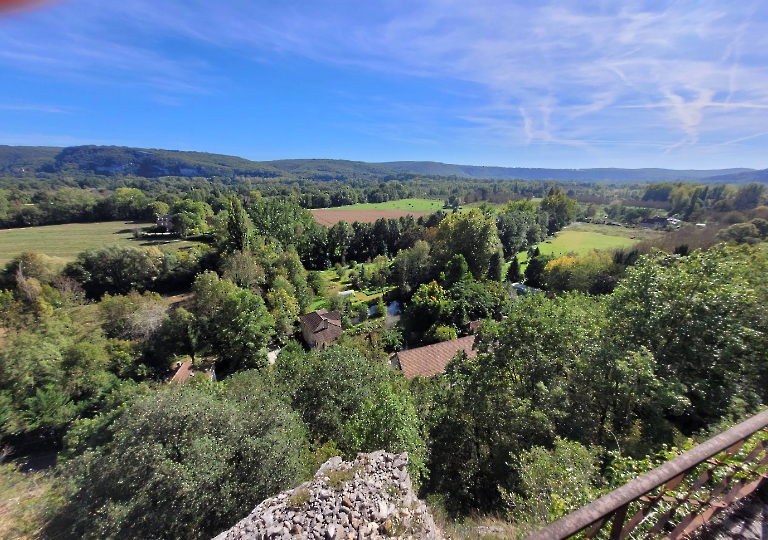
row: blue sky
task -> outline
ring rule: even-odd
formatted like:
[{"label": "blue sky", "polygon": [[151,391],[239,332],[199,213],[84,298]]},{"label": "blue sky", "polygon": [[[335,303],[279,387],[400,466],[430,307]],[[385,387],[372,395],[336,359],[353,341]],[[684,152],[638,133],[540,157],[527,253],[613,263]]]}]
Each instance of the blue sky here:
[{"label": "blue sky", "polygon": [[534,167],[662,167],[679,168],[768,167],[768,2],[685,0],[663,2],[448,0],[311,1],[233,0],[214,2],[199,0],[63,0],[20,12],[0,14],[0,144],[44,145],[107,144],[219,152],[258,160],[326,157],[369,161],[428,160],[467,164]]}]

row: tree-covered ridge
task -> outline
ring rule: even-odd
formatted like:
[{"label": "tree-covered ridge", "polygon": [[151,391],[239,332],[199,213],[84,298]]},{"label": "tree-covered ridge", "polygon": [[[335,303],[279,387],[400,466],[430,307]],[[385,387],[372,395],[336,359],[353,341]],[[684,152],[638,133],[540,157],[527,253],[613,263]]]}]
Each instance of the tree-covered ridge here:
[{"label": "tree-covered ridge", "polygon": [[62,149],[54,147],[38,147],[12,146],[0,145],[0,174],[5,175],[20,175],[33,173],[41,169],[43,165],[52,162]]},{"label": "tree-covered ridge", "polygon": [[53,163],[43,167],[43,172],[87,171],[98,174],[110,175],[121,174],[153,178],[163,176],[201,176],[205,177],[220,176],[239,176],[272,177],[280,176],[281,172],[272,167],[238,157],[198,152],[175,151],[118,147],[80,146],[66,148],[56,155]]},{"label": "tree-covered ridge", "polygon": [[357,178],[376,178],[386,180],[403,174],[474,179],[613,182],[631,182],[705,180],[713,182],[740,183],[764,180],[764,172],[741,168],[712,170],[628,169],[556,169],[454,165],[435,162],[394,162],[372,163],[332,159],[289,159],[259,162],[233,156],[199,152],[89,145],[63,148],[0,146],[0,174],[27,176],[34,173],[70,174],[74,172],[88,172],[101,175],[132,175],[153,179],[161,176],[246,177],[272,178],[282,176],[320,181],[345,181]]},{"label": "tree-covered ridge", "polygon": [[653,168],[631,169],[607,168],[577,169],[559,169],[457,165],[434,162],[407,161],[396,161],[377,164],[395,171],[444,176],[454,176],[462,178],[485,178],[535,180],[584,180],[596,182],[625,182],[675,180],[700,180],[718,176],[720,181],[734,181],[726,179],[727,176],[741,174],[747,175],[759,172],[741,168],[717,170],[676,170]]},{"label": "tree-covered ridge", "polygon": [[337,180],[342,181],[354,178],[393,177],[395,172],[388,167],[377,164],[355,161],[324,159],[284,159],[286,160],[267,161],[265,163],[285,172],[303,178],[321,181]]}]

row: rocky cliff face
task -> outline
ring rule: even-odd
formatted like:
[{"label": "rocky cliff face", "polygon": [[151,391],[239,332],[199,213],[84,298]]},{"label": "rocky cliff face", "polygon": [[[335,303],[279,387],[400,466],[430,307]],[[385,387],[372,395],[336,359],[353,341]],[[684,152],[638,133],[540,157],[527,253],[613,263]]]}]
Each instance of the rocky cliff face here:
[{"label": "rocky cliff face", "polygon": [[408,460],[407,453],[397,455],[379,451],[371,454],[360,454],[354,462],[344,462],[338,457],[330,459],[320,468],[311,481],[262,502],[250,514],[231,529],[220,534],[213,540],[271,540],[292,538],[326,540],[371,540],[389,538],[444,540],[443,535],[437,528],[425,504],[416,497],[406,467]]}]

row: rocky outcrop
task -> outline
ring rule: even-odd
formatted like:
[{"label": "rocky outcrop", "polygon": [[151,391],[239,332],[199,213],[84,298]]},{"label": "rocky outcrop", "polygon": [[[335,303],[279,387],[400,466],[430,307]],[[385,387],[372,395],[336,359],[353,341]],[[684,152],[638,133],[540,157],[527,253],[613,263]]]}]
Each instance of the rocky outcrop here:
[{"label": "rocky outcrop", "polygon": [[354,462],[344,462],[338,457],[332,458],[322,465],[311,481],[262,502],[250,514],[231,529],[220,534],[213,540],[271,540],[291,538],[325,540],[371,540],[389,538],[444,540],[425,504],[416,497],[406,467],[408,460],[407,453],[397,455],[381,452],[359,455]]}]

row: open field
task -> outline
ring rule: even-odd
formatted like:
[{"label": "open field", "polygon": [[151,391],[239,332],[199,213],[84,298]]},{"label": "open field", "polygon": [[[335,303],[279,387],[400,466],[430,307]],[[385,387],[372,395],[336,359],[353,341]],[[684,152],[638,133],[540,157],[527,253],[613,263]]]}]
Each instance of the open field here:
[{"label": "open field", "polygon": [[[631,229],[606,225],[600,225],[576,223],[559,232],[554,239],[549,239],[537,245],[543,254],[553,254],[557,256],[574,253],[580,256],[594,250],[608,250],[622,248],[627,248],[642,241],[651,240],[667,233],[646,229]],[[527,258],[527,253],[520,253],[520,262],[525,262]]]},{"label": "open field", "polygon": [[79,253],[92,248],[99,248],[115,244],[139,246],[156,245],[162,249],[177,249],[193,245],[193,242],[183,241],[176,238],[149,242],[146,238],[138,239],[133,238],[133,229],[154,225],[149,223],[120,222],[81,223],[0,230],[0,265],[6,263],[24,251],[33,251],[73,261]]},{"label": "open field", "polygon": [[329,226],[343,220],[349,223],[357,222],[373,222],[381,218],[389,219],[403,217],[410,215],[416,217],[434,212],[443,208],[443,202],[439,201],[422,199],[402,199],[402,200],[379,203],[358,204],[334,208],[310,210],[318,223]]}]

